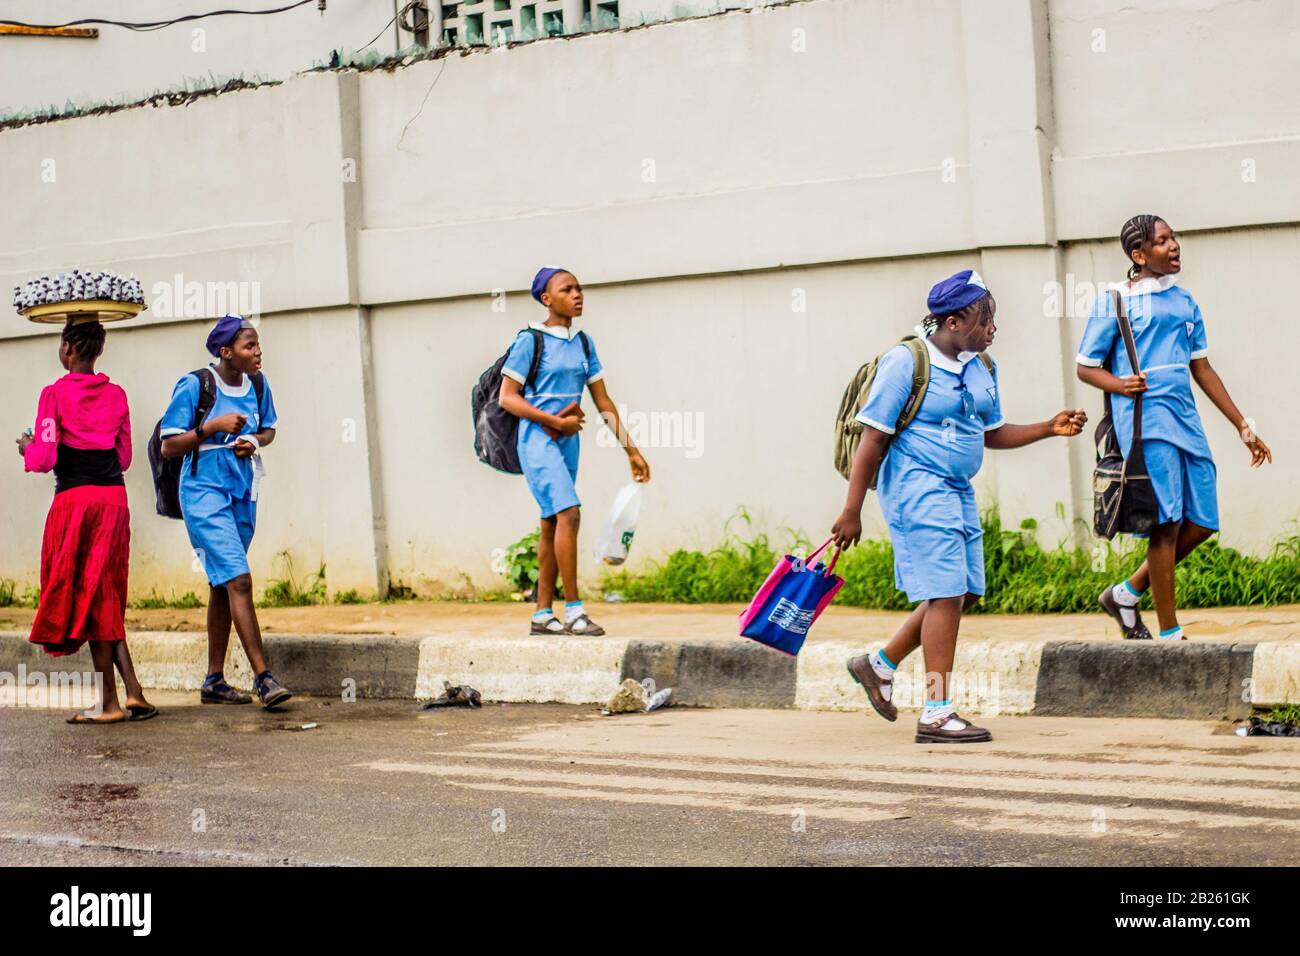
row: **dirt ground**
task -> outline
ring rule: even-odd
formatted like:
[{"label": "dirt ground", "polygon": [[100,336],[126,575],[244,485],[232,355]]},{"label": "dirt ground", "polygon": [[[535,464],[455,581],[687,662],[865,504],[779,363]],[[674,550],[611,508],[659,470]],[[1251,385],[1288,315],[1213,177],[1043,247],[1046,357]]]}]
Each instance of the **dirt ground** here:
[{"label": "dirt ground", "polygon": [[[516,603],[408,602],[259,609],[258,616],[264,630],[269,633],[506,636],[527,634],[529,607]],[[614,637],[656,640],[702,640],[734,638],[742,605],[605,604],[594,602],[587,604],[592,617]],[[1300,640],[1300,604],[1268,608],[1232,608],[1182,611],[1179,619],[1191,639],[1253,641]],[[1073,640],[1114,639],[1119,632],[1108,616],[1098,615],[967,615],[961,635],[966,640]],[[810,633],[810,640],[851,640],[884,638],[894,631],[905,614],[830,607]],[[127,629],[141,631],[204,631],[205,609],[134,610],[127,613]],[[23,608],[0,608],[0,630],[27,630],[34,612]]]}]

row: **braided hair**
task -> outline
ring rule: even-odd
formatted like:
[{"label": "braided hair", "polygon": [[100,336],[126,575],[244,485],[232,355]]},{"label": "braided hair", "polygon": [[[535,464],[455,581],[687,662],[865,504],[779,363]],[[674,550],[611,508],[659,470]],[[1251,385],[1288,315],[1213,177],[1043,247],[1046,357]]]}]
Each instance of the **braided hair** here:
[{"label": "braided hair", "polygon": [[107,330],[97,321],[69,324],[64,327],[61,338],[83,361],[94,361],[103,353]]},{"label": "braided hair", "polygon": [[[1132,261],[1133,253],[1154,239],[1156,222],[1162,221],[1161,217],[1151,214],[1141,214],[1133,217],[1125,223],[1120,232],[1120,242],[1126,256]],[[1127,272],[1128,278],[1135,279],[1142,270],[1134,261]]]},{"label": "braided hair", "polygon": [[943,321],[950,315],[962,320],[972,317],[981,318],[986,314],[991,314],[995,303],[993,296],[989,293],[957,312],[939,315],[927,314],[922,321],[922,330],[927,338],[937,331]]}]

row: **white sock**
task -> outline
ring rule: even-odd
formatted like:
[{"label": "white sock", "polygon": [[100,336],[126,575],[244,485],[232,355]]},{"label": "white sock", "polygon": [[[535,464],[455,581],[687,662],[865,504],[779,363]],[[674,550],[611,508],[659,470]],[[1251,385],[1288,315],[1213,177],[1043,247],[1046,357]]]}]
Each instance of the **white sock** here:
[{"label": "white sock", "polygon": [[941,701],[927,702],[923,709],[920,721],[924,724],[934,724],[941,721],[945,726],[948,722],[945,718],[950,717],[956,712],[949,699]]},{"label": "white sock", "polygon": [[897,667],[886,659],[881,651],[871,653],[869,657],[869,663],[875,673],[884,683],[880,692],[886,701],[892,700],[892,683]]},{"label": "white sock", "polygon": [[547,608],[536,612],[532,615],[532,619],[539,623],[546,623],[547,621],[555,616],[552,608]]},{"label": "white sock", "polygon": [[1111,590],[1112,596],[1119,607],[1121,619],[1124,627],[1130,628],[1135,625],[1137,616],[1135,610],[1141,599],[1141,595],[1134,593],[1127,580],[1115,585]]},{"label": "white sock", "polygon": [[581,601],[571,603],[566,603],[565,610],[565,624],[572,624],[578,617],[585,613],[584,607]]},{"label": "white sock", "polygon": [[1159,632],[1158,639],[1165,640],[1181,641],[1186,639],[1181,626],[1177,626],[1168,630],[1163,630]]}]

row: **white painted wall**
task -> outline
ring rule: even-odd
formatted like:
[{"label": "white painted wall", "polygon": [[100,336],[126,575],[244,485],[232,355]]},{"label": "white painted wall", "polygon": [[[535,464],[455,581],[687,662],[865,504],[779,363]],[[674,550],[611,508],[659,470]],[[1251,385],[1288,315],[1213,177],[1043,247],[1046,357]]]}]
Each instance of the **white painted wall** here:
[{"label": "white painted wall", "polygon": [[[1039,418],[1078,402],[1097,415],[1101,400],[1073,380],[1080,317],[1052,312],[1045,289],[1119,277],[1124,263],[1114,236],[1128,215],[1156,210],[1186,235],[1186,283],[1205,309],[1214,363],[1278,456],[1272,469],[1250,471],[1230,429],[1203,407],[1219,464],[1225,543],[1261,552],[1294,517],[1298,425],[1287,415],[1295,323],[1273,290],[1300,253],[1299,63],[1284,54],[1300,37],[1292,6],[1282,0],[1078,5],[1037,0],[810,0],[804,3],[446,58],[390,72],[312,73],[260,90],[0,132],[0,286],[73,265],[132,271],[153,283],[257,283],[267,364],[284,425],[272,450],[253,567],[260,581],[276,571],[273,555],[290,548],[302,572],[325,560],[332,588],[374,589],[390,576],[420,589],[491,582],[490,552],[524,534],[537,514],[521,480],[495,474],[473,460],[467,397],[476,376],[538,310],[523,291],[541,262],[569,265],[589,287],[586,327],[599,343],[613,397],[640,412],[691,412],[704,424],[699,457],[682,448],[647,448],[655,476],[634,560],[715,542],[733,510],[745,505],[763,528],[822,534],[841,505],[842,481],[830,471],[830,420],[847,375],[918,320],[931,282],[961,267],[979,267],[998,297],[1003,401],[1012,420]],[[1011,521],[1066,512],[1042,530],[1050,544],[1089,514],[1091,448],[1085,440],[988,455],[979,488]],[[135,327],[113,330],[102,367],[130,392],[139,453],[177,375],[201,363],[207,313],[167,316],[156,306]],[[50,333],[13,316],[0,324],[0,398],[15,434],[28,422],[40,387],[58,375]],[[197,588],[179,525],[154,516],[142,466],[128,480],[135,508],[134,590]],[[13,469],[0,470],[0,576],[33,582],[49,484]],[[626,469],[621,452],[597,444],[594,423],[586,432],[579,489],[587,505],[584,554]],[[1125,111],[1109,101],[1134,88],[1135,68],[1148,97]]]}]

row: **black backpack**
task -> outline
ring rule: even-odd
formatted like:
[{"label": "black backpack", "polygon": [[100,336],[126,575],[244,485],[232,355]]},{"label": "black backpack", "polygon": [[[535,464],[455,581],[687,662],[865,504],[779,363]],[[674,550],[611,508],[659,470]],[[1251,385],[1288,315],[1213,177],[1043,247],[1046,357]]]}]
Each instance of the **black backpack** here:
[{"label": "black backpack", "polygon": [[[502,370],[510,349],[483,373],[471,392],[471,410],[474,427],[474,449],[479,460],[499,471],[510,474],[522,474],[517,448],[519,418],[501,407],[499,401],[502,379]],[[525,388],[536,377],[543,352],[544,340],[542,331],[530,328],[534,341],[534,354],[528,375],[524,383]],[[578,335],[586,357],[590,359],[589,342],[584,332],[579,331]]]},{"label": "black backpack", "polygon": [[[156,500],[156,510],[159,515],[176,519],[183,518],[179,498],[179,486],[182,467],[187,458],[190,462],[191,476],[197,472],[198,449],[181,458],[164,458],[162,454],[162,439],[160,435],[161,419],[155,425],[148,444],[148,453]],[[199,380],[200,390],[192,428],[197,428],[206,418],[215,404],[215,376],[210,367],[189,372]],[[262,373],[258,372],[250,376],[256,393],[260,426],[265,385]]]}]

